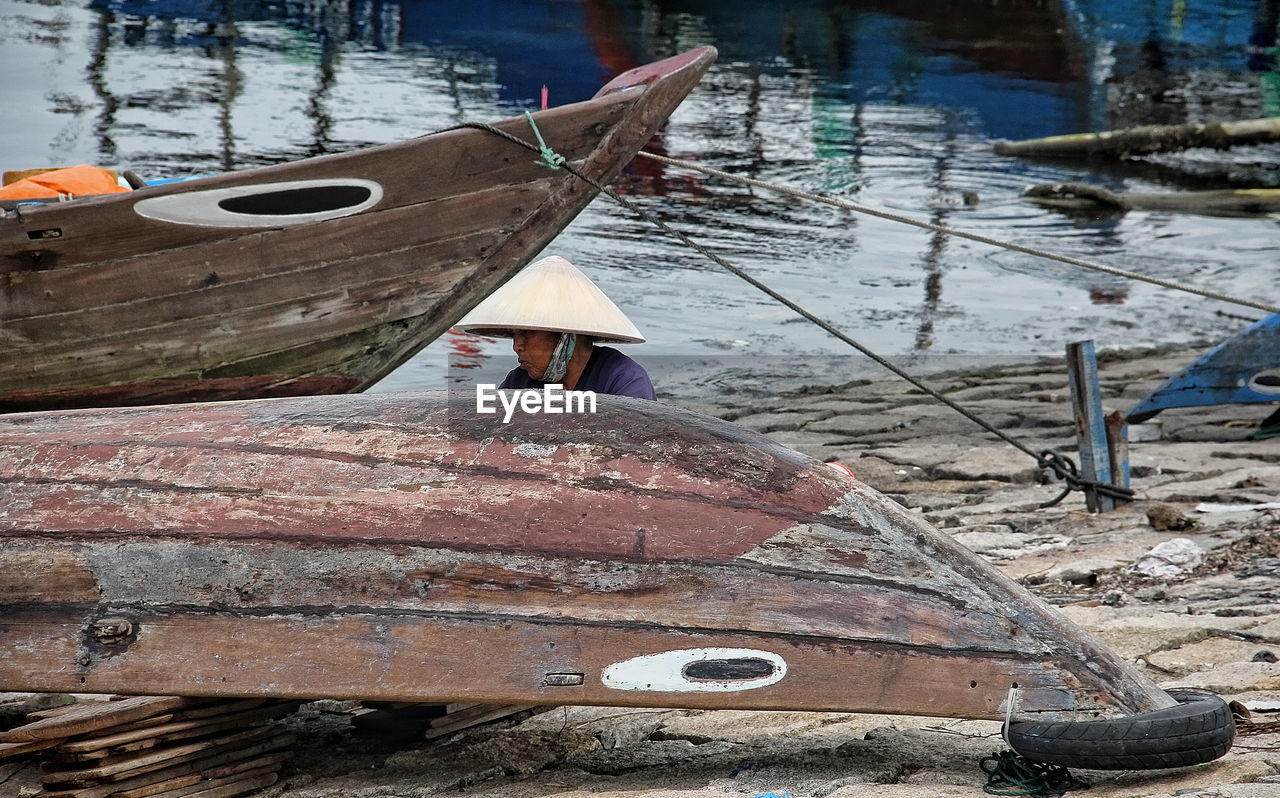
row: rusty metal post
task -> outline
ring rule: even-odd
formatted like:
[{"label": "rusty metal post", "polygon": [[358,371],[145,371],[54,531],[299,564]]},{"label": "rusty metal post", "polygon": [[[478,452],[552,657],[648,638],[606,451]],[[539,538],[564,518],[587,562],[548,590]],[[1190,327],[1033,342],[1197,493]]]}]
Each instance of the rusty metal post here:
[{"label": "rusty metal post", "polygon": [[[1067,347],[1067,360],[1075,426],[1081,463],[1081,476],[1086,479],[1103,483],[1112,483],[1111,459],[1107,444],[1107,431],[1102,409],[1098,383],[1096,358],[1093,341],[1070,342]],[[1115,501],[1086,486],[1085,491],[1087,508],[1092,512],[1107,512],[1114,509]]]}]

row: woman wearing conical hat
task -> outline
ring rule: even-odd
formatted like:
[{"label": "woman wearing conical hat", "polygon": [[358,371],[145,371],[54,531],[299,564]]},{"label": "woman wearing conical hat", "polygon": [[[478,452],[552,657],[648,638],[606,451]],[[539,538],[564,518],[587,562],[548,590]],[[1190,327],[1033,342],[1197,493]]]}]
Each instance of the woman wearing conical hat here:
[{"label": "woman wearing conical hat", "polygon": [[480,303],[454,327],[458,330],[489,336],[512,338],[519,365],[509,372],[499,389],[541,388],[547,384],[560,384],[567,390],[589,391],[648,399],[657,398],[648,375],[641,365],[617,350],[597,343],[643,343],[645,339],[636,327],[590,279],[562,257],[550,256],[530,265]]}]

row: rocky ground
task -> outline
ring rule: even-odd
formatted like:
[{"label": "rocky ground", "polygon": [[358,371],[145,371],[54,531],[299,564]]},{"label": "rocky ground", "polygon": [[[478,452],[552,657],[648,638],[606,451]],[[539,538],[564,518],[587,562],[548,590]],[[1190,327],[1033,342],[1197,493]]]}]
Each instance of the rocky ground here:
[{"label": "rocky ground", "polygon": [[[1274,406],[1243,405],[1166,411],[1135,435],[1160,437],[1130,444],[1135,501],[1111,513],[1089,514],[1079,492],[1048,508],[1038,506],[1058,494],[1058,485],[1042,484],[1034,460],[893,377],[812,389],[739,404],[696,407],[754,429],[807,454],[846,464],[859,479],[888,494],[1025,584],[1166,687],[1196,687],[1222,694],[1247,713],[1232,753],[1212,764],[1170,771],[1074,774],[1093,785],[1083,795],[1105,798],[1190,795],[1248,798],[1280,795],[1280,505],[1280,469],[1280,439],[1248,440]],[[425,743],[419,723],[402,717],[356,729],[354,703],[315,702],[289,720],[301,732],[297,755],[279,783],[260,794],[280,798],[370,798],[377,796],[709,796],[728,794],[854,798],[929,798],[982,795],[981,759],[1003,748],[997,723],[910,717],[819,713],[562,708],[526,713]],[[1059,361],[935,376],[929,383],[1031,447],[1076,453],[1064,365]],[[1100,378],[1106,409],[1126,409],[1198,352],[1133,352],[1102,358]],[[0,795],[33,795],[36,767],[0,762]],[[13,696],[11,707],[31,700]]]}]

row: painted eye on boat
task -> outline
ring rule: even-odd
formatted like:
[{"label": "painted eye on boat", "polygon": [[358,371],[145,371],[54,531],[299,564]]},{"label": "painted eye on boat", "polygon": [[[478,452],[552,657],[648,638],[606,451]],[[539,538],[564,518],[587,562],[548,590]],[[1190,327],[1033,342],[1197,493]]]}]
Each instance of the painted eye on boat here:
[{"label": "painted eye on boat", "polygon": [[1261,371],[1253,375],[1249,382],[1248,387],[1257,393],[1280,396],[1280,371]]},{"label": "painted eye on boat", "polygon": [[777,653],[757,649],[735,648],[698,648],[674,650],[638,656],[609,665],[603,670],[601,679],[605,687],[617,690],[637,690],[651,692],[732,692],[762,688],[776,683],[785,677],[788,663]]},{"label": "painted eye on boat", "polygon": [[764,679],[772,676],[776,670],[774,662],[759,658],[735,658],[733,659],[710,659],[690,663],[683,668],[683,675],[689,680],[730,681]]},{"label": "painted eye on boat", "polygon": [[366,186],[360,185],[320,185],[232,197],[219,201],[218,207],[231,213],[255,215],[290,215],[324,213],[357,206],[369,199],[373,192]]},{"label": "painted eye on boat", "polygon": [[327,220],[356,214],[374,207],[383,197],[382,187],[374,181],[354,178],[292,181],[182,192],[141,199],[134,206],[135,212],[142,217],[171,223],[211,227],[244,228],[284,227]]}]

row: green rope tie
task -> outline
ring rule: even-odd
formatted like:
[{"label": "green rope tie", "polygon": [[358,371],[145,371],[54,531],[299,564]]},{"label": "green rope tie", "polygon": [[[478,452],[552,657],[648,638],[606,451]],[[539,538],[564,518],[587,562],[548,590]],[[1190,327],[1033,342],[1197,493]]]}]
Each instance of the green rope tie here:
[{"label": "green rope tie", "polygon": [[1074,777],[1065,767],[1034,762],[1024,758],[1013,751],[1003,751],[980,760],[979,767],[989,777],[983,788],[985,793],[992,795],[1011,796],[1042,796],[1059,795],[1066,791],[1087,789],[1090,785]]},{"label": "green rope tie", "polygon": [[525,111],[525,114],[540,145],[540,150],[541,160],[534,162],[538,165],[553,169],[559,169],[562,164],[565,163],[565,157],[557,153],[548,146],[545,142],[530,111]]}]

